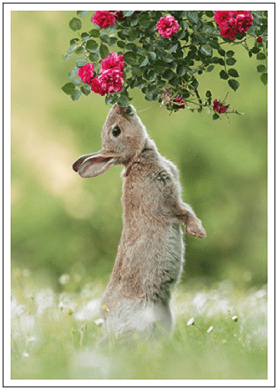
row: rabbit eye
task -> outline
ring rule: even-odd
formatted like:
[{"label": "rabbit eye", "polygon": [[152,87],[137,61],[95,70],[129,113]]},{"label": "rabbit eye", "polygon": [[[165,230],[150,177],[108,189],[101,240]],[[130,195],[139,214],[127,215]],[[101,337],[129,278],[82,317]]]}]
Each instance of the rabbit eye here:
[{"label": "rabbit eye", "polygon": [[114,137],[118,137],[120,135],[121,131],[121,129],[117,126],[116,125],[112,131],[112,134]]}]

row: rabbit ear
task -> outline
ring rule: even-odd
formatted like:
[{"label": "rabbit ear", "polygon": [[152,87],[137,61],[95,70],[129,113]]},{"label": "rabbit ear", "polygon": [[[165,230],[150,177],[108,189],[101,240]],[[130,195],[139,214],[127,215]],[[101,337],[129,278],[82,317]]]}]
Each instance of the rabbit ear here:
[{"label": "rabbit ear", "polygon": [[108,156],[101,152],[96,153],[82,156],[73,164],[73,169],[78,172],[79,175],[84,178],[89,178],[98,176],[106,172],[115,162],[115,158]]}]

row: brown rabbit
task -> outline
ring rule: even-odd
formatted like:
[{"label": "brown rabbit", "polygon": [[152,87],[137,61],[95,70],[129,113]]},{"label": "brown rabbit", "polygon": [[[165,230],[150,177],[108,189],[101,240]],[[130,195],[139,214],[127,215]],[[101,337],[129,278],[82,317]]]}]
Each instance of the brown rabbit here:
[{"label": "brown rabbit", "polygon": [[124,179],[122,199],[123,213],[123,230],[113,271],[102,299],[102,305],[106,305],[107,311],[102,313],[104,320],[108,316],[109,329],[119,335],[132,332],[138,332],[144,334],[153,334],[155,329],[160,329],[159,333],[170,332],[173,324],[173,318],[170,306],[170,290],[178,281],[182,270],[184,250],[182,230],[180,224],[184,223],[186,232],[193,236],[201,238],[205,237],[206,233],[201,223],[190,206],[184,203],[181,198],[181,188],[178,176],[178,171],[175,165],[160,155],[155,144],[149,137],[145,128],[133,107],[130,115],[127,115],[125,109],[116,104],[111,109],[104,124],[102,131],[102,150],[96,153],[81,156],[73,165],[73,169],[82,177],[88,178],[97,176],[107,171],[111,166],[120,164],[124,166],[122,175]]}]

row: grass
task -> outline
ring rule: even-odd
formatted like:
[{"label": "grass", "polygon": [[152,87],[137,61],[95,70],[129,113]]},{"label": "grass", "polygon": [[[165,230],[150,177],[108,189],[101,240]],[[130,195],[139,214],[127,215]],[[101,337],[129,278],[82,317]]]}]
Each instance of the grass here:
[{"label": "grass", "polygon": [[176,324],[171,338],[155,343],[136,342],[133,346],[123,347],[114,342],[108,349],[98,344],[103,334],[101,324],[98,324],[100,298],[105,286],[100,283],[88,283],[79,293],[65,292],[72,281],[65,275],[59,279],[64,292],[56,293],[50,288],[37,285],[30,271],[16,268],[12,273],[13,278],[12,301],[12,379],[267,379],[267,333],[266,329],[267,299],[266,286],[256,289],[236,289],[230,281],[226,280],[208,287],[199,281],[189,282],[187,286],[180,284],[173,294],[173,308],[176,315]]}]

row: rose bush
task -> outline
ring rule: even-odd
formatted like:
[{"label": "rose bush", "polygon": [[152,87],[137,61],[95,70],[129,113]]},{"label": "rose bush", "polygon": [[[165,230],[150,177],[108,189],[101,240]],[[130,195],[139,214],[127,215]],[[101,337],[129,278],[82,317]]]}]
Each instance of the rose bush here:
[{"label": "rose bush", "polygon": [[202,112],[205,108],[211,111],[213,119],[218,119],[223,114],[238,113],[236,109],[232,109],[229,104],[223,104],[209,89],[202,97],[199,92],[199,85],[202,74],[217,71],[222,81],[227,82],[227,86],[236,92],[239,87],[239,74],[235,66],[236,62],[235,53],[229,45],[242,45],[246,50],[249,57],[256,56],[257,60],[264,61],[256,67],[262,82],[267,84],[267,11],[261,11],[104,11],[96,11],[90,18],[94,27],[88,31],[81,32],[82,26],[81,18],[88,14],[86,11],[77,11],[77,17],[70,19],[69,26],[79,36],[72,39],[64,57],[68,62],[76,54],[75,66],[69,76],[71,80],[61,88],[75,101],[83,94],[87,97],[91,91],[105,97],[105,104],[116,103],[126,108],[132,100],[131,92],[132,88],[139,88],[147,101],[157,101],[169,111],[174,112],[187,107],[192,111]]}]

